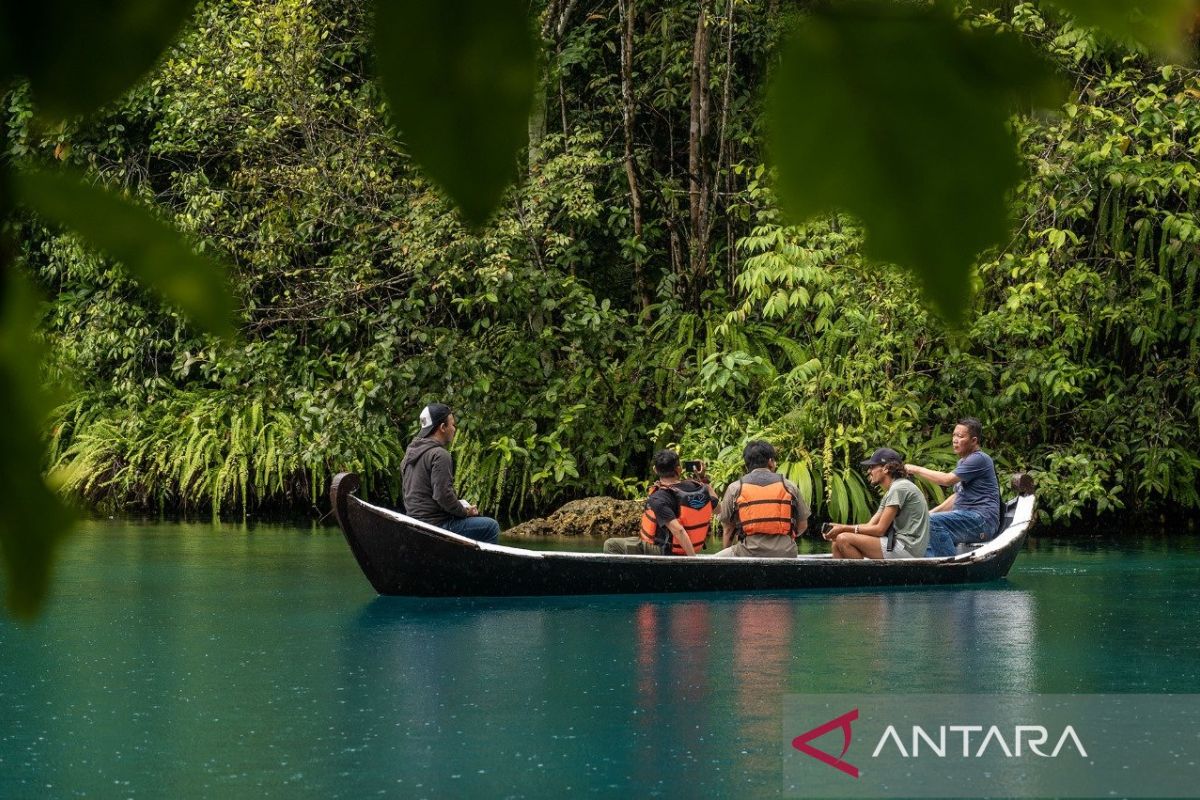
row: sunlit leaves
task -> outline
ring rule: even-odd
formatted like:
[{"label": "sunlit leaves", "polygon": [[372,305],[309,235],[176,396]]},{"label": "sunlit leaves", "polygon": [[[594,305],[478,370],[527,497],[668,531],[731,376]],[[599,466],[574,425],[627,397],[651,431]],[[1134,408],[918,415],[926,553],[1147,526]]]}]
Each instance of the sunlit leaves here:
[{"label": "sunlit leaves", "polygon": [[71,527],[72,515],[42,480],[40,467],[44,457],[43,426],[46,414],[52,404],[43,386],[40,370],[40,348],[32,335],[36,299],[26,284],[8,271],[0,297],[4,298],[0,308],[0,417],[5,427],[4,444],[0,451],[0,547],[6,572],[8,608],[17,616],[30,617],[37,611],[46,595],[53,552]]},{"label": "sunlit leaves", "polygon": [[117,97],[156,63],[192,11],[194,0],[58,0],[52,3],[23,2],[19,0],[0,0],[0,36],[7,32],[7,41],[3,42],[7,68],[29,79],[40,108],[59,115],[86,113]]},{"label": "sunlit leaves", "polygon": [[852,5],[821,13],[801,23],[784,52],[768,96],[770,150],[779,173],[778,193],[786,211],[799,220],[827,211],[844,210],[859,216],[866,229],[866,254],[873,259],[899,264],[915,272],[932,304],[950,321],[960,320],[970,303],[969,270],[979,252],[1004,242],[1010,231],[1006,194],[1020,179],[1015,142],[1005,122],[1019,97],[1046,100],[1052,82],[1049,68],[1015,39],[965,31],[952,19],[936,12],[897,6]]},{"label": "sunlit leaves", "polygon": [[147,210],[106,190],[85,184],[65,174],[30,170],[17,176],[19,198],[50,220],[67,226],[82,237],[84,241],[122,263],[142,284],[155,290],[207,330],[227,336],[233,333],[233,300],[228,287],[225,268],[212,260],[196,253],[179,232],[157,219]]},{"label": "sunlit leaves", "polygon": [[452,0],[446,3],[423,0],[387,0],[376,5],[375,57],[394,123],[407,150],[458,205],[468,221],[481,225],[496,207],[503,192],[515,180],[518,154],[527,139],[527,124],[532,103],[536,69],[527,5],[519,0]]},{"label": "sunlit leaves", "polygon": [[1132,3],[1121,0],[1051,0],[1052,4],[1066,10],[1081,24],[1098,28],[1118,40],[1138,42],[1160,53],[1175,56],[1181,55],[1184,41],[1200,13],[1200,3],[1195,0],[1138,0]]}]

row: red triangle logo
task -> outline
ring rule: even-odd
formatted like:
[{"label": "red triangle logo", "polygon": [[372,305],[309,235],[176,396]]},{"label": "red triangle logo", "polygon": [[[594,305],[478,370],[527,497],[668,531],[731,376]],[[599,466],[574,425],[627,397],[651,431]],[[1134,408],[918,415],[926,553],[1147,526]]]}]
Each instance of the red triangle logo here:
[{"label": "red triangle logo", "polygon": [[[791,743],[794,748],[854,778],[859,778],[859,771],[857,767],[842,760],[849,748],[852,738],[851,723],[859,718],[858,708],[854,709],[796,737]],[[809,742],[839,728],[844,732],[844,742],[841,752],[837,757],[811,746]]]}]

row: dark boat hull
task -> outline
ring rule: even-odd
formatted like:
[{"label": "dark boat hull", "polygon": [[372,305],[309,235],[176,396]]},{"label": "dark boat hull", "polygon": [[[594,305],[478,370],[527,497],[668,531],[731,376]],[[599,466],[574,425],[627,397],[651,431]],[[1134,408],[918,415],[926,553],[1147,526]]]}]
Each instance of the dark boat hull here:
[{"label": "dark boat hull", "polygon": [[995,545],[952,558],[893,560],[836,560],[823,555],[789,559],[726,559],[541,552],[478,543],[367,503],[353,495],[358,486],[357,476],[344,472],[335,478],[331,494],[338,522],[364,574],[379,594],[415,596],[520,596],[774,590],[986,583],[1004,577],[1012,566],[1024,542],[1027,523],[1010,526]]}]

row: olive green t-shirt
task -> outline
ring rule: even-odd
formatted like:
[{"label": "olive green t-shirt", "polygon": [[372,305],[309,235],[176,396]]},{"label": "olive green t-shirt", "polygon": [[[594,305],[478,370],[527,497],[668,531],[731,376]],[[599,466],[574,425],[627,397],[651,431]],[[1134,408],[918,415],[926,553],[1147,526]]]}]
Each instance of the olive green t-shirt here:
[{"label": "olive green t-shirt", "polygon": [[893,523],[896,533],[897,543],[915,557],[924,557],[929,543],[929,514],[927,502],[921,492],[912,481],[903,478],[893,481],[880,504],[880,510],[890,506],[898,507],[898,511]]}]

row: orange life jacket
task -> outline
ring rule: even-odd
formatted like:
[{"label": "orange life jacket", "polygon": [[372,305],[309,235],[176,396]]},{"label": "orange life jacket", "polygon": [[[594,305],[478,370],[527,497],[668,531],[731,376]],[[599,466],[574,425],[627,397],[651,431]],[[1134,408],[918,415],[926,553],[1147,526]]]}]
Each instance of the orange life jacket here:
[{"label": "orange life jacket", "polygon": [[[677,488],[677,484],[663,485],[656,482],[651,488],[650,495],[659,490],[668,490],[674,494],[679,504],[678,521],[684,528],[695,549],[703,549],[708,536],[713,515],[712,504],[706,488],[702,486],[699,490],[687,492]],[[640,524],[640,536],[643,542],[660,546],[664,545],[668,540],[671,544],[671,553],[677,555],[684,554],[684,550],[665,526],[659,526],[654,513],[647,500]]]},{"label": "orange life jacket", "polygon": [[755,485],[745,480],[741,482],[740,492],[736,500],[737,531],[741,538],[751,535],[792,535],[792,508],[793,496],[784,483],[782,477],[777,475],[775,480],[766,485]]}]

